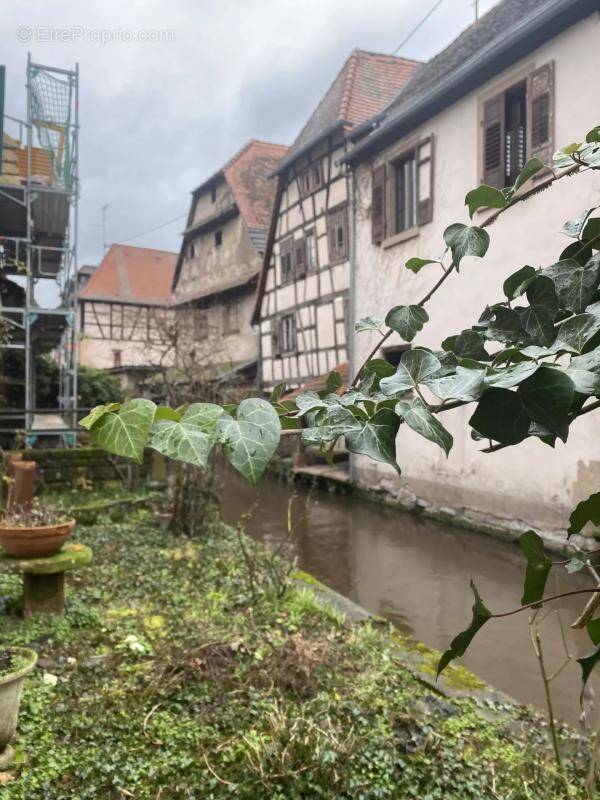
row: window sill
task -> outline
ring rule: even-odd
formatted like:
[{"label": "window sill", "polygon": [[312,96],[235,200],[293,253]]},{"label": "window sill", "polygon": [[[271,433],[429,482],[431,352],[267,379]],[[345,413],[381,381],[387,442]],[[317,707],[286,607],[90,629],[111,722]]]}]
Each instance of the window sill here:
[{"label": "window sill", "polygon": [[420,229],[417,225],[412,227],[392,236],[386,238],[381,242],[381,246],[383,249],[387,249],[404,242],[410,240],[419,236]]}]

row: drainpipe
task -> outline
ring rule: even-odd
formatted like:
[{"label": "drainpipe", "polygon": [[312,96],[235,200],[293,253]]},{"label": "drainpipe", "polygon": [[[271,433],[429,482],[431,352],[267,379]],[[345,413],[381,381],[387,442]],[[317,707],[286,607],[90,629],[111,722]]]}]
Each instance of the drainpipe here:
[{"label": "drainpipe", "polygon": [[[350,170],[348,175],[350,202],[350,245],[348,314],[348,328],[347,332],[348,340],[348,346],[349,380],[351,380],[355,372],[355,342],[354,338],[355,322],[355,280],[356,258],[356,205],[354,171]],[[354,457],[352,453],[349,453],[349,477],[352,483],[355,479],[355,472]]]}]

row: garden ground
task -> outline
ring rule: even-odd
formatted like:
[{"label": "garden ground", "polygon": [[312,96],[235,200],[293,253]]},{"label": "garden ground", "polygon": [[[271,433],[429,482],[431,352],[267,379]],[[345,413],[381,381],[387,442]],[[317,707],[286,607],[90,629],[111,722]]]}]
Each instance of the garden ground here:
[{"label": "garden ground", "polygon": [[[19,618],[20,584],[19,576],[0,575],[0,642],[32,646],[39,652],[39,666],[26,683],[19,724],[16,763],[0,776],[1,800],[151,800],[231,798],[280,800],[312,798],[416,798],[420,800],[554,798],[569,796],[551,761],[544,722],[530,710],[469,696],[444,698],[415,676],[397,653],[417,648],[433,668],[435,656],[396,634],[383,622],[352,623],[294,582],[281,596],[282,571],[263,550],[217,522],[198,540],[180,539],[156,526],[150,510],[128,509],[121,522],[107,515],[77,529],[75,539],[93,546],[94,565],[68,577],[67,612],[63,618]],[[562,730],[563,744],[570,754],[570,798],[584,797],[576,736]],[[467,687],[478,682],[459,666],[449,668],[450,680]]]}]

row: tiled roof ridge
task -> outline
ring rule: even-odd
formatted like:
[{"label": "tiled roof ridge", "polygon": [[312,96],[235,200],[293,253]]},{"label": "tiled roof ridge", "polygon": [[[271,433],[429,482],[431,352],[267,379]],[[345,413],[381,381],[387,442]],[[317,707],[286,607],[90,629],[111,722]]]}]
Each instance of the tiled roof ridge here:
[{"label": "tiled roof ridge", "polygon": [[342,119],[346,119],[351,101],[355,78],[358,66],[358,60],[360,51],[356,48],[352,52],[347,62],[348,68],[346,72],[338,116]]},{"label": "tiled roof ridge", "polygon": [[158,248],[142,247],[144,246],[126,244],[126,243],[113,242],[109,246],[109,250],[113,248],[125,248],[141,250],[145,250],[151,252],[155,252],[178,256],[178,253],[174,251],[160,249]]},{"label": "tiled roof ridge", "polygon": [[270,149],[279,149],[286,152],[289,148],[287,145],[251,138],[238,152],[227,161],[220,171],[224,173],[228,169],[236,163],[251,147],[256,146],[267,147]]}]

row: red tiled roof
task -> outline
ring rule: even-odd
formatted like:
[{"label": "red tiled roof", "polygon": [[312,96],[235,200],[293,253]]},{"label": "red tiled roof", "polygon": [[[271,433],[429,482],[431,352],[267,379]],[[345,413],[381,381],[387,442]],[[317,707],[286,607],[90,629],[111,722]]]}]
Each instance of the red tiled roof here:
[{"label": "red tiled roof", "polygon": [[294,153],[338,121],[346,121],[353,125],[357,125],[382,110],[397,94],[410,77],[420,62],[394,56],[372,53],[356,48],[351,54],[291,147],[290,153]]},{"label": "red tiled roof", "polygon": [[[349,366],[348,362],[343,362],[336,367],[323,375],[312,378],[308,380],[300,387],[291,391],[285,395],[284,399],[295,399],[302,391],[313,391],[318,392],[323,390],[326,384],[327,378],[331,371],[337,371],[340,375],[342,382],[342,388],[347,386],[350,378],[349,371]],[[338,393],[342,390],[338,390]]]},{"label": "red tiled roof", "polygon": [[289,151],[287,146],[255,140],[251,140],[223,167],[222,171],[231,189],[240,212],[249,228],[264,229],[268,227],[272,211],[275,191],[274,181],[269,180],[269,176],[275,169],[278,163]]},{"label": "red tiled roof", "polygon": [[171,252],[120,244],[112,244],[108,251],[80,294],[81,299],[115,301],[134,304],[161,305],[169,304],[172,300],[171,287],[178,254]]}]

